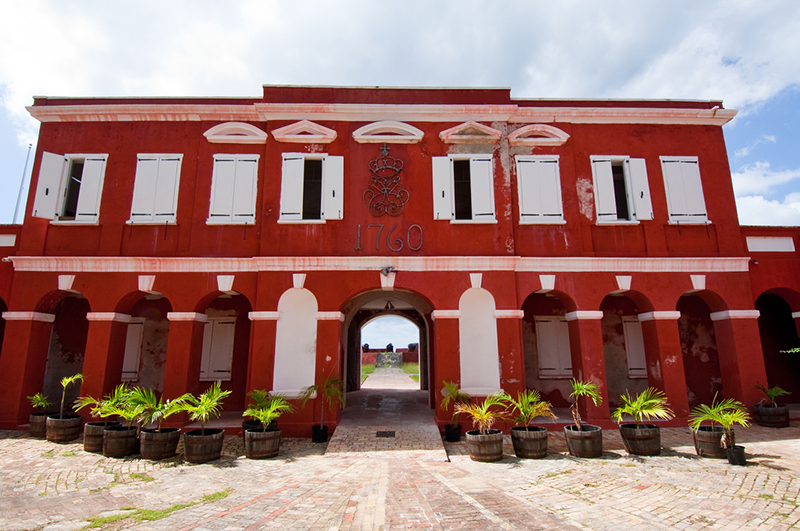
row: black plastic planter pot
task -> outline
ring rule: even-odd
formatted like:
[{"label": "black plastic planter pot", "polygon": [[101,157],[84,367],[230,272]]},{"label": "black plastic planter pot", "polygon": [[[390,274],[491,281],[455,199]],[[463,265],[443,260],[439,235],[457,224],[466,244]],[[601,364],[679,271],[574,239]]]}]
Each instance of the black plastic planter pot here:
[{"label": "black plastic planter pot", "polygon": [[546,457],[547,453],[548,434],[546,429],[541,427],[515,427],[510,429],[512,443],[516,456],[520,458],[542,458]]},{"label": "black plastic planter pot", "polygon": [[484,462],[495,462],[503,459],[503,436],[501,431],[497,430],[488,430],[486,434],[481,434],[479,430],[471,430],[466,432],[466,442],[470,457],[473,461]]},{"label": "black plastic planter pot", "polygon": [[602,428],[592,425],[582,424],[580,431],[575,425],[565,426],[565,437],[570,455],[575,457],[590,458],[594,458],[602,456],[603,451],[602,438]]},{"label": "black plastic planter pot", "polygon": [[83,418],[79,415],[64,415],[63,418],[58,415],[53,415],[46,418],[46,439],[51,442],[62,443],[70,442],[80,437]]},{"label": "black plastic planter pot", "polygon": [[137,437],[137,431],[136,427],[119,426],[111,426],[105,428],[103,437],[102,452],[105,457],[124,457],[139,453],[139,441]]},{"label": "black plastic planter pot", "polygon": [[107,421],[105,422],[89,422],[84,425],[84,451],[92,453],[102,453],[103,449],[104,430],[108,427],[116,426],[120,426],[120,422],[116,421]]},{"label": "black plastic planter pot", "polygon": [[726,451],[729,464],[734,465],[741,466],[745,466],[746,464],[745,447],[736,445],[738,446],[728,447],[725,449]]},{"label": "black plastic planter pot", "polygon": [[462,426],[460,425],[445,425],[445,441],[448,442],[455,443],[460,442],[461,438]]},{"label": "black plastic planter pot", "polygon": [[180,428],[162,428],[160,432],[156,429],[146,429],[141,431],[140,436],[140,452],[143,459],[156,460],[167,459],[175,456],[180,438],[181,431]]},{"label": "black plastic planter pot", "polygon": [[205,429],[205,435],[202,435],[202,430],[198,429],[184,433],[184,446],[185,460],[190,463],[204,463],[215,460],[220,459],[224,436],[224,430],[220,429]]},{"label": "black plastic planter pot", "polygon": [[247,458],[256,459],[270,458],[278,455],[281,441],[281,429],[266,429],[260,428],[255,430],[251,429],[245,431],[244,438],[245,454]]},{"label": "black plastic planter pot", "polygon": [[724,430],[719,426],[700,426],[698,430],[693,432],[693,438],[696,451],[698,456],[710,458],[723,459],[727,457],[726,450],[722,443],[722,438],[724,434]]},{"label": "black plastic planter pot", "polygon": [[789,408],[785,405],[781,404],[774,406],[759,404],[753,405],[753,415],[756,422],[761,426],[775,428],[790,427],[790,421]]},{"label": "black plastic planter pot", "polygon": [[661,445],[660,430],[658,426],[652,425],[621,424],[619,428],[626,450],[629,454],[647,456],[655,456],[660,455]]},{"label": "black plastic planter pot", "polygon": [[31,413],[29,416],[29,435],[32,437],[42,439],[46,438],[46,420],[49,415],[54,415],[51,413]]},{"label": "black plastic planter pot", "polygon": [[326,425],[320,426],[315,424],[312,428],[312,443],[323,443],[327,442],[328,436],[328,426]]}]

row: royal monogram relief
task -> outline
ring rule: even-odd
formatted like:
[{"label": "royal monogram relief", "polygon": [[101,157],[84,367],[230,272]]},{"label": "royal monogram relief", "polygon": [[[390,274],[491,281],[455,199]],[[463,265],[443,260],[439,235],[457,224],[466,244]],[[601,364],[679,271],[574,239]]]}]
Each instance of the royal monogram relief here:
[{"label": "royal monogram relief", "polygon": [[369,162],[370,178],[368,186],[363,195],[363,200],[372,215],[376,217],[381,217],[385,214],[396,217],[402,214],[405,206],[409,199],[409,192],[401,187],[400,174],[403,168],[403,161],[389,156],[389,148],[385,142],[381,148],[381,156]]}]

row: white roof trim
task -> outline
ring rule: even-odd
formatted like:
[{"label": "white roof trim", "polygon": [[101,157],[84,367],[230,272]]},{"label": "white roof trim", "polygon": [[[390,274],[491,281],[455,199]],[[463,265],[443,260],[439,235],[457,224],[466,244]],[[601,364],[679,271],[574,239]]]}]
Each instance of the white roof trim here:
[{"label": "white roof trim", "polygon": [[532,124],[520,128],[514,131],[507,137],[511,146],[547,147],[564,145],[570,137],[570,135],[558,128],[544,124]]},{"label": "white roof trim", "polygon": [[249,144],[265,144],[267,140],[267,133],[256,127],[250,124],[239,122],[226,122],[215,126],[207,130],[204,135],[210,143]]},{"label": "white roof trim", "polygon": [[[502,132],[489,126],[484,125],[472,120],[440,132],[439,136],[442,141],[446,143],[485,143],[489,142],[493,143],[498,142],[502,135]],[[471,134],[470,131],[476,131]]]},{"label": "white roof trim", "polygon": [[337,135],[336,131],[307,120],[301,120],[301,121],[273,130],[272,135],[277,141],[287,143],[300,143],[327,144],[332,142],[336,139]]},{"label": "white roof trim", "polygon": [[378,121],[361,127],[353,132],[353,139],[359,143],[394,143],[411,144],[420,142],[424,136],[424,132],[417,128],[408,124],[397,121]]}]

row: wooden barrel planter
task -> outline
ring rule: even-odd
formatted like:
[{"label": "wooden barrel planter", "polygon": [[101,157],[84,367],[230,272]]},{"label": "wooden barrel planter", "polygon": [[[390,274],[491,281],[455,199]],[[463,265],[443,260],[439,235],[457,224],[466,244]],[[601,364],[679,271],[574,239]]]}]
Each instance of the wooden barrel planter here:
[{"label": "wooden barrel planter", "polygon": [[775,428],[790,427],[790,418],[788,406],[781,404],[774,406],[759,404],[753,406],[753,415],[756,422],[761,426]]},{"label": "wooden barrel planter", "polygon": [[115,421],[108,421],[104,422],[89,422],[84,425],[84,451],[94,453],[102,453],[103,449],[104,430],[108,427],[119,426],[121,422]]},{"label": "wooden barrel planter", "polygon": [[162,428],[160,432],[155,429],[145,429],[140,431],[140,452],[142,458],[152,460],[158,460],[170,458],[175,456],[177,452],[177,447],[180,440],[181,428]]},{"label": "wooden barrel planter", "polygon": [[503,435],[501,431],[497,430],[488,430],[486,434],[481,434],[479,430],[471,430],[466,432],[466,442],[470,457],[473,461],[484,462],[495,462],[503,459]]},{"label": "wooden barrel planter", "polygon": [[257,429],[248,429],[244,434],[244,438],[245,454],[247,458],[256,459],[270,458],[278,455],[281,441],[281,430],[268,428],[265,431],[262,427]]},{"label": "wooden barrel planter", "polygon": [[544,458],[547,454],[548,434],[546,429],[541,427],[515,427],[510,430],[513,447],[517,457],[522,458]]},{"label": "wooden barrel planter", "polygon": [[46,418],[46,440],[57,443],[64,443],[73,441],[79,438],[81,434],[81,430],[83,419],[80,415],[64,415],[63,418],[58,415],[53,415]]},{"label": "wooden barrel planter", "polygon": [[137,437],[137,431],[136,427],[118,426],[109,426],[104,431],[102,452],[105,457],[123,457],[139,453],[139,441]]},{"label": "wooden barrel planter", "polygon": [[621,424],[619,428],[625,448],[629,454],[647,456],[653,456],[660,455],[661,449],[660,427],[652,425]]},{"label": "wooden barrel planter", "polygon": [[187,462],[196,464],[209,462],[220,458],[224,437],[224,430],[220,429],[205,429],[205,435],[202,435],[202,430],[198,429],[184,433],[184,457]]},{"label": "wooden barrel planter", "polygon": [[53,415],[53,413],[31,413],[29,416],[29,435],[34,438],[45,439],[46,437],[46,420],[49,415]]},{"label": "wooden barrel planter", "polygon": [[565,436],[569,454],[575,457],[590,458],[600,457],[603,453],[602,436],[602,428],[593,425],[582,424],[580,431],[575,425],[565,426]]},{"label": "wooden barrel planter", "polygon": [[445,425],[445,441],[448,442],[455,443],[460,442],[461,438],[462,426],[460,425]]},{"label": "wooden barrel planter", "polygon": [[698,430],[693,432],[694,445],[698,456],[719,459],[725,459],[727,456],[726,450],[722,443],[722,438],[724,434],[724,430],[719,426],[700,426]]}]

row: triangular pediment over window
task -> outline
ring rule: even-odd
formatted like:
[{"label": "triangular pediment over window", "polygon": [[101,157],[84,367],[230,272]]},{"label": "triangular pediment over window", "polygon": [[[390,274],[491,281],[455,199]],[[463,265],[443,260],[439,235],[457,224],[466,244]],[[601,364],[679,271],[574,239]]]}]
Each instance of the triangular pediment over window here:
[{"label": "triangular pediment over window", "polygon": [[563,145],[569,139],[570,135],[558,128],[543,124],[530,124],[514,131],[508,135],[508,139],[511,146],[531,146],[536,147],[559,146]]},{"label": "triangular pediment over window", "polygon": [[420,142],[424,136],[424,132],[417,128],[406,123],[395,121],[382,121],[365,125],[353,132],[353,137],[356,142],[361,143],[394,143],[411,144]]},{"label": "triangular pediment over window", "polygon": [[440,132],[439,136],[444,143],[495,143],[501,138],[502,132],[493,128],[474,121],[469,121]]},{"label": "triangular pediment over window", "polygon": [[265,144],[267,140],[267,133],[253,125],[241,122],[227,122],[215,126],[206,131],[204,135],[210,143],[256,144]]},{"label": "triangular pediment over window", "polygon": [[336,131],[307,120],[303,120],[274,130],[273,129],[272,134],[275,139],[280,142],[291,143],[302,143],[325,144],[331,143],[336,139],[337,135]]}]

